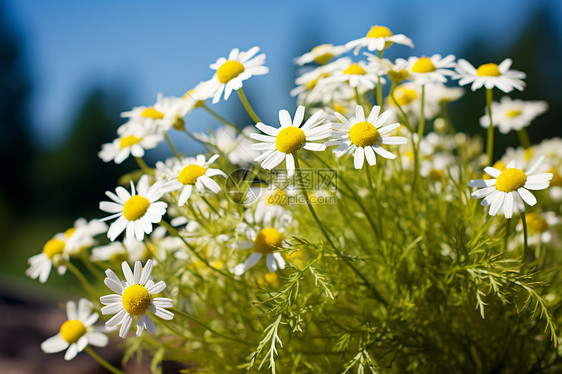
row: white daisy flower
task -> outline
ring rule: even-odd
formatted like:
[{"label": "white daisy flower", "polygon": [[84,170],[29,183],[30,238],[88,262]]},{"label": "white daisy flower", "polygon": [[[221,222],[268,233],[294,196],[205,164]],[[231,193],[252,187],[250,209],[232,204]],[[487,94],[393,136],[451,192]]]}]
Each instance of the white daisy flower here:
[{"label": "white daisy flower", "polygon": [[393,34],[387,27],[381,26],[372,26],[370,30],[365,37],[348,42],[345,46],[347,50],[353,49],[353,52],[356,56],[361,48],[366,47],[370,51],[382,51],[390,46],[394,43],[405,45],[413,48],[414,46],[411,39],[402,34]]},{"label": "white daisy flower", "polygon": [[[361,87],[368,90],[372,89],[376,86],[379,76],[373,72],[371,70],[365,62],[361,61],[355,63],[348,59],[348,64],[344,65],[338,70],[333,73],[330,77],[326,78],[325,82],[329,84],[340,83],[347,83],[352,88]],[[385,83],[384,78],[381,83],[381,85]]]},{"label": "white daisy flower", "polygon": [[515,161],[509,162],[503,172],[493,167],[487,167],[483,170],[494,179],[469,180],[468,187],[484,187],[471,193],[472,198],[478,199],[484,198],[481,203],[482,206],[490,206],[489,213],[493,217],[502,210],[506,218],[511,218],[514,212],[523,212],[525,207],[524,202],[531,206],[535,205],[537,201],[535,197],[529,190],[541,190],[547,188],[553,175],[550,173],[545,173],[535,174],[545,156],[541,156],[538,161],[525,172],[519,169],[514,167]]},{"label": "white daisy flower", "polygon": [[162,186],[162,190],[167,193],[182,190],[178,199],[178,205],[183,206],[190,197],[194,186],[200,194],[206,190],[210,190],[217,195],[221,190],[220,184],[210,178],[219,175],[225,177],[227,176],[223,171],[209,167],[220,155],[215,154],[206,161],[204,155],[200,154],[193,158],[184,158],[181,162],[170,160],[165,164],[159,161],[156,165],[157,168],[168,181]]},{"label": "white daisy flower", "polygon": [[[429,84],[425,86],[424,115],[426,119],[431,119],[439,115],[442,109],[442,105],[456,100],[463,95],[463,89],[458,87],[448,87],[443,84],[439,83],[437,84]],[[404,112],[408,114],[412,113],[418,119],[421,113],[421,86],[413,83],[405,83],[397,86],[394,91],[394,97]],[[396,106],[390,95],[387,99],[387,105]]]},{"label": "white daisy flower", "polygon": [[240,241],[235,244],[238,249],[248,249],[252,248],[256,251],[246,259],[243,263],[236,265],[232,271],[237,276],[241,275],[257,264],[262,257],[266,255],[266,261],[267,267],[270,272],[274,272],[278,269],[284,269],[286,263],[281,254],[275,251],[281,249],[284,239],[282,234],[284,230],[271,227],[264,228],[256,232],[253,228],[245,227],[243,229],[248,237],[254,237],[253,241]]},{"label": "white daisy flower", "polygon": [[346,46],[335,46],[331,44],[323,44],[317,46],[313,48],[310,52],[306,53],[299,57],[294,59],[295,64],[301,66],[308,63],[314,62],[320,65],[324,65],[328,63],[332,58],[337,57],[342,54],[346,51]]},{"label": "white daisy flower", "polygon": [[201,82],[192,89],[190,90],[183,96],[183,100],[186,102],[187,108],[187,113],[191,113],[192,110],[205,104],[205,101],[211,97],[208,92],[206,88],[206,82]]},{"label": "white daisy flower", "polygon": [[481,65],[477,69],[466,60],[460,59],[457,63],[456,70],[457,74],[453,76],[453,79],[460,79],[459,85],[463,86],[472,82],[471,90],[475,91],[483,86],[488,89],[497,88],[506,93],[511,92],[514,88],[521,91],[525,88],[525,83],[523,80],[527,75],[522,72],[514,70],[510,70],[512,60],[508,58],[498,65],[494,63],[489,63]]},{"label": "white daisy flower", "polygon": [[41,345],[41,349],[46,353],[53,353],[60,352],[66,349],[65,360],[71,360],[89,344],[98,347],[103,347],[107,345],[109,339],[99,329],[93,326],[98,319],[98,313],[92,313],[93,304],[88,300],[83,298],[78,301],[78,308],[74,301],[68,301],[66,305],[67,320],[62,325],[58,334],[44,341]]},{"label": "white daisy flower", "polygon": [[245,52],[240,52],[238,48],[233,49],[230,53],[227,59],[223,57],[219,58],[215,63],[209,66],[216,71],[211,80],[205,83],[205,88],[209,95],[213,97],[212,103],[217,103],[224,92],[224,99],[227,100],[233,90],[237,90],[244,86],[242,82],[255,75],[263,75],[268,73],[269,69],[264,66],[266,55],[262,54],[255,56],[259,52],[260,48],[256,46]]},{"label": "white daisy flower", "polygon": [[158,181],[149,187],[147,175],[143,175],[138,182],[136,190],[131,180],[131,193],[124,188],[120,186],[116,188],[116,194],[106,190],[106,195],[113,200],[100,202],[99,208],[103,211],[113,214],[101,220],[104,221],[116,218],[118,219],[110,225],[107,235],[112,242],[126,229],[126,237],[125,242],[129,243],[134,240],[142,241],[145,234],[150,234],[152,231],[152,225],[161,221],[162,217],[166,213],[167,204],[159,200],[163,193],[161,189],[161,182]]},{"label": "white daisy flower", "polygon": [[279,111],[279,119],[281,126],[277,128],[272,127],[260,122],[256,124],[256,127],[265,134],[251,134],[252,138],[261,142],[253,145],[253,149],[264,152],[254,160],[260,162],[262,167],[267,170],[271,170],[278,165],[285,159],[288,176],[294,175],[295,167],[294,154],[302,148],[312,151],[322,151],[326,149],[325,145],[312,142],[327,138],[331,133],[331,124],[321,125],[324,120],[322,111],[316,111],[301,127],[305,112],[305,106],[299,106],[296,111],[293,121],[288,111],[284,110]]},{"label": "white daisy flower", "polygon": [[46,242],[41,253],[37,255],[33,256],[28,259],[28,264],[31,266],[25,271],[26,275],[33,279],[37,279],[42,283],[46,282],[50,274],[52,267],[55,266],[59,275],[65,274],[67,268],[66,264],[69,260],[69,255],[65,250],[67,240],[73,233],[72,228],[63,233],[58,233],[51,239]]},{"label": "white daisy flower", "polygon": [[290,91],[291,96],[298,96],[298,103],[306,103],[318,101],[315,97],[318,97],[318,93],[309,98],[309,93],[322,85],[325,79],[333,75],[337,71],[342,70],[352,62],[351,58],[345,57],[308,71],[296,78],[295,83],[298,86]]},{"label": "white daisy flower", "polygon": [[404,70],[408,71],[408,79],[420,85],[443,83],[447,83],[447,76],[451,76],[455,73],[449,69],[455,66],[455,55],[450,55],[443,57],[439,54],[435,54],[430,57],[423,56],[421,57],[411,57],[407,60],[401,59],[396,59],[396,65],[400,66],[404,66]]},{"label": "white daisy flower", "polygon": [[190,102],[181,98],[172,96],[164,97],[162,93],[158,93],[156,102],[152,106],[148,107],[144,106],[136,107],[129,111],[121,113],[121,117],[128,118],[131,120],[144,120],[152,121],[157,127],[159,132],[164,133],[168,131],[172,127],[180,130],[184,128],[185,124],[183,117],[184,117],[190,108]]},{"label": "white daisy flower", "polygon": [[115,139],[112,143],[103,144],[101,150],[97,155],[105,162],[113,161],[119,165],[131,155],[135,157],[144,157],[145,150],[152,149],[162,142],[164,138],[162,134],[156,133],[156,125],[145,119],[132,120],[121,126],[118,130],[119,137]]},{"label": "white daisy flower", "polygon": [[371,166],[376,164],[376,160],[375,153],[382,157],[389,159],[393,159],[397,156],[383,148],[382,149],[381,144],[406,144],[408,140],[404,137],[394,136],[383,136],[400,127],[400,123],[395,123],[381,127],[392,115],[392,111],[388,110],[379,116],[380,106],[374,106],[368,118],[365,119],[364,108],[357,104],[356,109],[355,116],[348,120],[339,113],[335,113],[341,123],[334,123],[333,139],[325,143],[327,146],[338,145],[334,152],[336,157],[340,157],[347,153],[354,153],[354,165],[356,169],[362,169],[365,157]]},{"label": "white daisy flower", "polygon": [[[517,131],[529,126],[532,121],[538,116],[546,112],[548,108],[546,101],[531,101],[515,100],[505,95],[499,102],[492,102],[491,106],[492,112],[492,118],[494,126],[498,127],[501,133],[506,134],[511,131]],[[490,123],[488,115],[486,114],[480,118],[481,127],[488,128]]]},{"label": "white daisy flower", "polygon": [[137,326],[136,335],[140,336],[145,328],[151,334],[155,334],[155,327],[152,318],[146,313],[147,311],[164,320],[171,320],[174,314],[163,308],[171,308],[173,304],[173,299],[151,296],[162,292],[166,287],[165,281],[154,282],[151,276],[153,261],[149,259],[143,269],[141,262],[136,260],[133,272],[126,261],[122,262],[122,268],[126,281],[122,282],[110,268],[106,270],[107,277],[104,282],[115,294],[100,297],[100,302],[106,306],[101,309],[102,315],[116,314],[104,324],[109,328],[114,328],[120,325],[119,337],[125,338],[133,322],[133,317],[137,316]]}]

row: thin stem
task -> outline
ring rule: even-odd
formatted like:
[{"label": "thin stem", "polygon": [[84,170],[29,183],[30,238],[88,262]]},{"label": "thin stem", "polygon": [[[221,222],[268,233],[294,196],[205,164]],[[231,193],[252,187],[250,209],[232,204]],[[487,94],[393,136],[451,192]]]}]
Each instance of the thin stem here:
[{"label": "thin stem", "polygon": [[95,352],[91,347],[87,346],[86,346],[84,350],[95,360],[101,365],[112,373],[117,374],[126,374],[121,370],[120,370],[111,364]]},{"label": "thin stem", "polygon": [[421,103],[420,118],[418,128],[418,139],[416,147],[419,153],[419,150],[420,144],[424,133],[425,119],[425,85],[422,85],[421,92]]},{"label": "thin stem", "polygon": [[242,103],[250,117],[257,123],[261,121],[249,103],[244,92],[242,88],[241,88],[237,90],[237,91]]},{"label": "thin stem", "polygon": [[355,93],[356,103],[357,105],[361,105],[360,95],[359,92],[358,87],[355,87],[354,89]]},{"label": "thin stem", "polygon": [[92,287],[84,276],[76,266],[74,266],[70,261],[66,263],[67,267],[79,281],[85,289],[89,292],[93,294],[96,294],[96,292],[93,287]]},{"label": "thin stem", "polygon": [[526,149],[530,147],[531,145],[529,137],[527,132],[525,128],[521,128],[523,129],[518,130],[517,133],[521,146]]},{"label": "thin stem", "polygon": [[148,174],[152,174],[154,172],[148,166],[142,157],[135,157],[135,159],[139,167],[144,173]]},{"label": "thin stem", "polygon": [[[382,90],[381,81],[381,77],[377,75],[376,97],[377,95],[377,105],[381,107],[380,111],[384,113],[384,108]],[[379,59],[382,59],[382,51],[378,51],[378,55]]]},{"label": "thin stem", "polygon": [[[343,176],[339,173],[337,173],[338,181],[342,182],[350,192],[360,208],[363,212],[369,222],[371,227],[375,233],[378,238],[379,234],[377,227],[370,216],[367,210],[356,191],[350,185]],[[330,165],[326,163],[323,159],[314,152],[312,152],[313,156],[321,162],[324,166],[332,171],[336,171],[330,167]]]},{"label": "thin stem", "polygon": [[183,159],[177,150],[168,134],[169,133],[165,133],[165,138],[171,149],[177,159],[181,161]]},{"label": "thin stem", "polygon": [[220,217],[221,215],[219,211],[201,194],[199,196],[208,207],[216,214]]},{"label": "thin stem", "polygon": [[90,273],[100,280],[104,281],[105,277],[105,274],[100,270],[89,260],[88,255],[86,251],[82,251],[81,258],[82,262],[86,267]]},{"label": "thin stem", "polygon": [[493,165],[493,159],[494,131],[494,127],[492,117],[492,111],[491,106],[493,98],[493,89],[489,88],[491,89],[486,89],[486,100],[487,112],[489,120],[489,125],[487,133],[487,146],[486,148],[488,161],[488,165]]},{"label": "thin stem", "polygon": [[523,212],[525,211],[521,212],[521,217],[523,229],[524,249],[524,256],[522,261],[524,265],[528,258],[528,251],[527,230],[527,226],[525,212]]},{"label": "thin stem", "polygon": [[206,105],[203,105],[202,108],[213,117],[223,124],[232,128],[238,134],[246,138],[251,139],[248,135],[244,134],[237,126],[223,118],[211,109]]},{"label": "thin stem", "polygon": [[233,281],[238,281],[234,277],[229,274],[224,272],[221,270],[214,267],[203,257],[187,242],[184,237],[180,235],[178,231],[165,221],[163,219],[159,224],[164,227],[165,227],[168,232],[172,235],[178,237],[197,258],[204,263],[207,267]]},{"label": "thin stem", "polygon": [[379,231],[381,234],[384,232],[382,228],[382,223],[381,208],[380,201],[378,198],[371,175],[370,169],[370,165],[366,164],[368,165],[365,165],[366,171],[369,190],[370,190],[372,197],[375,201],[377,205],[378,217],[378,225]]},{"label": "thin stem", "polygon": [[206,323],[191,315],[174,308],[171,308],[170,311],[183,317],[200,325],[209,331],[213,333],[218,336],[222,337],[226,339],[234,341],[248,345],[252,345],[252,344],[242,339],[224,334],[216,330],[211,327]]},{"label": "thin stem", "polygon": [[316,223],[325,238],[330,245],[336,253],[344,262],[347,265],[362,279],[365,284],[371,291],[374,297],[378,300],[382,302],[386,305],[388,303],[386,299],[370,284],[366,278],[343,253],[340,252],[333,242],[329,235],[324,226],[319,219],[315,211],[309,198],[301,172],[298,158],[295,153],[294,161],[295,159],[295,172],[297,175],[301,188],[301,192],[303,195],[308,208]]}]

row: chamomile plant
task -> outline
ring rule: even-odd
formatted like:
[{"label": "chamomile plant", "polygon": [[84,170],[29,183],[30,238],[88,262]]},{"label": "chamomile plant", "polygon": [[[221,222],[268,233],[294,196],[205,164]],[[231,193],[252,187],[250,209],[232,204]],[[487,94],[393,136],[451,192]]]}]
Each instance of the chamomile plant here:
[{"label": "chamomile plant", "polygon": [[[557,345],[562,295],[560,238],[560,201],[562,197],[562,139],[549,139],[533,146],[525,135],[547,108],[543,102],[524,102],[511,97],[512,91],[525,89],[525,75],[511,59],[479,66],[445,53],[388,60],[386,50],[414,46],[410,38],[384,26],[365,27],[367,35],[340,45],[323,44],[293,60],[303,69],[291,93],[296,99],[295,112],[269,102],[270,113],[256,113],[242,88],[269,71],[259,47],[246,50],[235,48],[212,64],[213,78],[193,77],[197,87],[176,96],[158,95],[156,101],[123,113],[125,123],[117,131],[118,138],[102,146],[100,161],[121,163],[131,156],[138,163],[99,204],[99,214],[45,238],[41,252],[29,259],[28,276],[43,283],[60,276],[69,281],[68,291],[82,293],[81,302],[67,302],[67,321],[41,347],[48,353],[64,351],[67,360],[84,350],[112,373],[124,373],[94,350],[108,342],[123,354],[122,365],[150,356],[152,372],[162,372],[162,361],[172,361],[179,372],[363,373],[508,372],[559,372],[562,364]],[[483,87],[486,93],[486,117],[472,124],[475,131],[487,126],[486,140],[456,131],[447,104]],[[230,99],[234,90],[240,98],[238,104],[253,120],[242,129],[212,105]],[[497,126],[500,136],[511,130],[517,131],[522,147],[510,149],[501,158],[493,158],[494,130]],[[221,121],[221,126],[207,133],[192,134],[188,117],[198,109]],[[180,137],[168,136],[180,130],[202,145],[198,152],[178,153]],[[145,156],[164,140],[172,151],[155,160]],[[277,97],[265,89],[257,93],[263,98]],[[506,95],[493,102],[494,89]],[[279,125],[263,119],[279,117]]]}]

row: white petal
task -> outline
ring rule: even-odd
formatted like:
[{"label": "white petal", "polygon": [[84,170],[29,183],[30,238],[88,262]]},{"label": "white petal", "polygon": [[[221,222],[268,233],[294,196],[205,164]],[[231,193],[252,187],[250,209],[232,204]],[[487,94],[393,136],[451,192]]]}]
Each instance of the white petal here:
[{"label": "white petal", "polygon": [[173,307],[173,300],[169,298],[154,298],[152,301],[152,302],[156,307],[165,308],[169,308]]},{"label": "white petal", "polygon": [[266,259],[267,267],[270,272],[274,272],[276,271],[278,267],[274,257],[272,253],[268,253],[270,254],[267,254]]},{"label": "white petal", "polygon": [[373,149],[371,146],[367,146],[366,148],[365,146],[365,154],[367,161],[371,166],[376,165],[376,157]]},{"label": "white petal", "polygon": [[60,334],[58,334],[44,341],[41,345],[41,349],[46,353],[53,353],[60,352],[65,349],[69,346],[69,343],[65,341]]},{"label": "white petal", "polygon": [[121,338],[125,338],[130,329],[130,328],[132,324],[132,317],[128,314],[127,313],[123,319],[119,333],[119,335]]},{"label": "white petal", "polygon": [[363,165],[364,159],[364,148],[362,147],[357,147],[355,151],[354,158],[354,167],[357,169],[361,169]]},{"label": "white petal", "polygon": [[112,328],[120,324],[126,315],[128,315],[124,308],[122,310],[105,323],[105,326],[108,328]]},{"label": "white petal", "polygon": [[88,339],[88,343],[91,345],[99,347],[105,347],[108,343],[108,337],[104,334],[100,332],[97,331],[93,331],[88,333],[87,332],[86,336]]},{"label": "white petal", "polygon": [[373,147],[375,152],[381,156],[382,157],[389,159],[393,159],[397,157],[397,156],[381,147],[377,144],[376,143]]},{"label": "white petal", "polygon": [[287,110],[284,109],[279,111],[279,120],[282,127],[284,127],[291,126],[292,124],[291,116]]},{"label": "white petal", "polygon": [[155,334],[155,326],[153,321],[150,316],[149,317],[146,313],[144,316],[144,323],[147,331],[151,334]]},{"label": "white petal", "polygon": [[70,345],[64,356],[64,359],[68,361],[68,360],[72,360],[77,354],[78,353],[77,346],[74,342],[73,344],[70,344]]},{"label": "white petal", "polygon": [[142,269],[142,274],[139,280],[139,284],[144,286],[149,279],[151,275],[153,268],[153,263],[152,259],[149,259],[146,263],[146,264],[143,270]]},{"label": "white petal", "polygon": [[537,202],[537,201],[534,195],[529,191],[525,188],[519,188],[517,191],[518,193],[525,203],[526,203],[530,206],[534,206]]},{"label": "white petal", "polygon": [[142,270],[142,265],[140,261],[136,261],[134,265],[133,278],[133,283],[135,284],[139,284],[140,279]]},{"label": "white petal", "polygon": [[489,166],[484,168],[484,172],[493,177],[493,178],[497,178],[501,173],[501,171],[493,167],[492,167]]},{"label": "white petal", "polygon": [[514,202],[513,193],[511,192],[506,194],[504,205],[504,214],[507,219],[512,218],[514,206]]},{"label": "white petal", "polygon": [[161,292],[166,288],[166,284],[164,281],[160,281],[150,287],[147,288],[149,292],[151,295],[160,293]]}]

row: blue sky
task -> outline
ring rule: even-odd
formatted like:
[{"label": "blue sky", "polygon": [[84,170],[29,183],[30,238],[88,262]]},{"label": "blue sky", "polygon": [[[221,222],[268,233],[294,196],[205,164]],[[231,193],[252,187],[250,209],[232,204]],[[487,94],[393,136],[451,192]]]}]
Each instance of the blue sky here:
[{"label": "blue sky", "polygon": [[[158,91],[168,95],[180,95],[200,81],[208,79],[213,75],[208,65],[235,47],[246,49],[258,44],[266,54],[271,74],[252,79],[247,86],[256,108],[265,121],[275,121],[278,110],[295,106],[288,92],[293,86],[294,68],[291,59],[318,43],[341,44],[364,35],[372,24],[387,25],[394,33],[403,33],[411,37],[416,45],[414,51],[398,45],[395,50],[398,55],[457,54],[466,44],[468,37],[478,36],[497,46],[508,44],[517,37],[519,29],[532,9],[547,2],[562,16],[562,1],[551,0],[437,1],[398,0],[376,1],[219,1],[75,1],[7,0],[5,6],[14,26],[24,41],[25,60],[32,73],[33,85],[31,104],[35,138],[40,146],[55,146],[63,140],[87,90],[96,84],[117,88],[127,93],[131,105],[147,105],[153,102]],[[200,113],[190,118],[188,124],[201,131],[214,124],[212,119]],[[228,103],[218,105],[217,110],[226,114],[240,102],[231,99]]]}]

